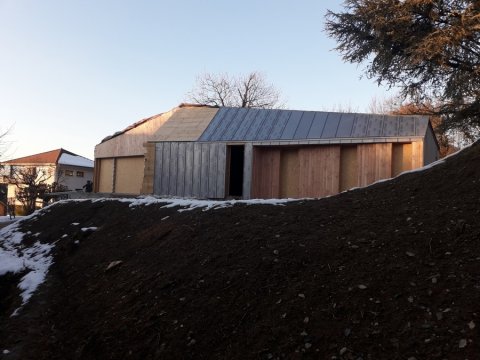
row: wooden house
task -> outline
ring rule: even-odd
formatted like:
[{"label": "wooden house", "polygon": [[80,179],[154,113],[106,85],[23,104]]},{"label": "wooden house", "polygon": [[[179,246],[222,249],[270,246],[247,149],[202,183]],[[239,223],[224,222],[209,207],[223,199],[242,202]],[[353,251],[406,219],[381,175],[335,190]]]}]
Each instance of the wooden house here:
[{"label": "wooden house", "polygon": [[[127,182],[122,177],[136,176],[136,193],[170,196],[219,199],[231,198],[287,198],[322,197],[335,194],[354,187],[365,186],[382,179],[393,177],[404,171],[419,168],[438,159],[438,145],[428,118],[423,116],[401,116],[286,110],[196,107],[184,106],[173,110],[150,135],[144,137],[145,142],[142,153],[139,144],[136,155],[144,164],[139,163],[135,175],[129,174],[125,171],[109,171],[108,178],[122,184]],[[100,175],[96,180],[100,190],[105,179]],[[112,192],[119,192],[123,188],[114,187]],[[120,163],[121,157],[112,161]],[[95,159],[102,164],[103,159]]]}]

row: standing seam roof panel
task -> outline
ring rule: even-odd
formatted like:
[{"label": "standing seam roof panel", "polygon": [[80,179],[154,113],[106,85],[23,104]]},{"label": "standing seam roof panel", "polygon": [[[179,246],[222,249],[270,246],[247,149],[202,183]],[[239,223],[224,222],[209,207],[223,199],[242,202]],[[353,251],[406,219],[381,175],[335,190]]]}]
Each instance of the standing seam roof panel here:
[{"label": "standing seam roof panel", "polygon": [[247,140],[251,141],[255,139],[256,135],[259,131],[263,125],[263,124],[268,113],[264,111],[258,111],[255,118],[253,122],[249,128],[246,134],[246,140]]},{"label": "standing seam roof panel", "polygon": [[293,112],[294,111],[282,111],[277,118],[276,121],[273,126],[270,134],[269,135],[268,139],[271,140],[276,139],[274,140],[280,139],[283,132]]},{"label": "standing seam roof panel", "polygon": [[299,111],[293,111],[286,125],[280,138],[283,139],[293,139],[303,114],[303,112]]},{"label": "standing seam roof panel", "polygon": [[203,141],[216,140],[216,133],[217,129],[220,125],[222,122],[224,117],[232,110],[237,111],[234,109],[224,108],[220,108],[219,110],[212,120],[203,133],[199,138],[200,141]]},{"label": "standing seam roof panel", "polygon": [[233,137],[232,135],[229,139],[236,140],[240,140],[244,139],[256,116],[259,110],[255,109],[250,109],[247,114],[244,118],[238,125],[238,127],[234,126],[231,127],[235,130]]},{"label": "standing seam roof panel", "polygon": [[342,114],[340,113],[329,113],[324,129],[321,135],[321,139],[328,138],[335,138],[335,135],[337,131]]},{"label": "standing seam roof panel", "polygon": [[355,114],[349,113],[347,114],[343,114],[339,123],[335,137],[340,138],[347,138],[352,136],[353,124],[354,126],[355,118]]},{"label": "standing seam roof panel", "polygon": [[227,140],[231,139],[234,134],[237,127],[241,124],[248,112],[248,109],[244,108],[239,108],[235,115],[236,116],[228,117],[219,125],[221,126],[223,130],[221,136],[220,135],[220,140]]},{"label": "standing seam roof panel", "polygon": [[267,139],[270,133],[271,135],[272,131],[272,130],[274,126],[277,121],[277,119],[280,115],[280,110],[273,110],[269,112],[262,125],[262,126],[256,134],[254,140],[258,140]]},{"label": "standing seam roof panel", "polygon": [[220,108],[200,137],[198,141],[249,141],[318,139],[361,138],[392,137],[392,138],[425,136],[428,126],[428,118],[421,116],[398,116],[326,112],[268,109],[226,108]]},{"label": "standing seam roof panel", "polygon": [[307,137],[310,139],[320,138],[326,123],[329,113],[321,112],[316,112],[315,115]]}]

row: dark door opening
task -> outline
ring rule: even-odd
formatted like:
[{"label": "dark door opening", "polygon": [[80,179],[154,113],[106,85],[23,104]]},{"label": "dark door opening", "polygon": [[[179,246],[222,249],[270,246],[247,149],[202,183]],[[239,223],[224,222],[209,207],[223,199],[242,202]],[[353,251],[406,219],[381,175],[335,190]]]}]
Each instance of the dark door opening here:
[{"label": "dark door opening", "polygon": [[228,196],[238,197],[242,197],[243,193],[243,179],[244,157],[244,145],[233,145],[229,147],[230,158],[229,167],[229,177]]}]

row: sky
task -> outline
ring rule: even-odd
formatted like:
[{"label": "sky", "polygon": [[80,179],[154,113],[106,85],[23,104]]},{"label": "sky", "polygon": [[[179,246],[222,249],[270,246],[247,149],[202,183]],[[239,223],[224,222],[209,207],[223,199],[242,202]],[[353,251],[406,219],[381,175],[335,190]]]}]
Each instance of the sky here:
[{"label": "sky", "polygon": [[93,159],[94,147],[104,138],[144,118],[167,111],[185,101],[198,76],[206,72],[236,75],[259,71],[281,92],[288,109],[324,111],[346,109],[367,113],[372,99],[382,100],[394,94],[363,76],[364,65],[344,63],[339,53],[333,50],[336,44],[324,31],[326,9],[340,12],[342,0],[245,0],[241,2],[220,0],[0,0],[0,131],[10,130],[3,142],[8,146],[1,159],[11,159],[60,148]]}]

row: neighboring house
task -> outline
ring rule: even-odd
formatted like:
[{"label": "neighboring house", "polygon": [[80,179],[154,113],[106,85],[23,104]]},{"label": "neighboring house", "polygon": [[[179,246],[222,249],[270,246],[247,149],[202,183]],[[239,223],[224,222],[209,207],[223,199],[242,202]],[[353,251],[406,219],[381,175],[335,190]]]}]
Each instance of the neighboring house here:
[{"label": "neighboring house", "polygon": [[[122,193],[116,184],[126,184],[128,177],[135,177],[136,185],[129,192],[171,196],[222,199],[231,197],[240,198],[279,198],[324,197],[358,186],[365,186],[381,179],[393,177],[404,171],[421,167],[438,159],[438,145],[428,118],[424,116],[395,116],[364,114],[266,109],[194,107],[184,105],[164,115],[163,121],[154,123],[158,116],[145,120],[118,134],[106,139],[96,147],[96,162],[102,164],[105,159],[100,156],[108,147],[111,151],[109,171],[98,171],[95,181],[98,189],[108,182],[107,192]],[[115,165],[130,158],[127,148],[132,138],[130,132],[139,127],[145,143],[143,152],[136,146],[137,166],[133,175],[124,168],[118,169]]]},{"label": "neighboring house", "polygon": [[[9,178],[18,170],[28,169],[36,174],[47,173],[47,178],[45,183],[49,185],[55,182],[63,186],[68,190],[82,189],[87,180],[93,181],[93,168],[94,162],[91,160],[73,153],[64,149],[58,149],[46,152],[10,160],[0,163],[4,167],[1,171],[2,176],[0,183],[9,184]],[[15,199],[16,185],[8,184],[8,199]]]}]

